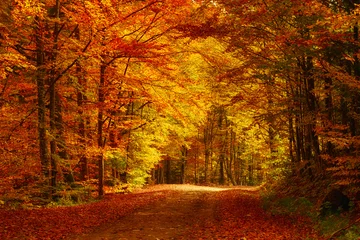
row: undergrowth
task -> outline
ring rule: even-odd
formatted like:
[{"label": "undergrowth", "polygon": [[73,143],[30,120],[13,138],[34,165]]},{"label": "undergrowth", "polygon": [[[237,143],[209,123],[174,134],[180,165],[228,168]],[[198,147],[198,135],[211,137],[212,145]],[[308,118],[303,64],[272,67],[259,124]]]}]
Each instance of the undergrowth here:
[{"label": "undergrowth", "polygon": [[349,212],[343,213],[338,212],[329,214],[325,216],[321,216],[320,212],[321,208],[321,200],[325,197],[318,193],[325,193],[324,189],[328,187],[328,183],[320,182],[314,182],[310,185],[301,184],[293,180],[289,181],[287,181],[292,183],[292,186],[286,183],[264,187],[261,192],[262,204],[263,208],[272,215],[280,215],[295,216],[300,215],[310,218],[316,230],[326,239],[353,240],[360,239],[360,226],[353,220],[356,215],[356,210],[353,206]]},{"label": "undergrowth", "polygon": [[[42,183],[38,183],[31,185],[20,186],[5,193],[0,196],[0,209],[29,209],[47,207],[71,206],[98,201],[97,180],[90,180],[80,182],[80,181],[69,183],[59,182],[55,188],[50,187]],[[121,183],[119,180],[110,179],[106,179],[104,189],[105,193],[120,194],[129,193],[138,188],[142,185],[128,184]]]},{"label": "undergrowth", "polygon": [[73,183],[69,184],[63,183],[59,183],[56,188],[50,188],[47,186],[43,186],[40,188],[36,186],[27,186],[7,192],[7,193],[0,196],[0,208],[7,209],[29,209],[46,207],[69,206],[78,205],[84,203],[92,202],[96,199],[95,189],[93,185],[85,182],[83,183]]},{"label": "undergrowth", "polygon": [[262,192],[262,198],[263,208],[267,211],[274,215],[304,215],[310,217],[314,217],[315,213],[313,212],[314,207],[313,203],[304,197],[296,198],[289,197],[284,197],[280,198],[275,192]]}]

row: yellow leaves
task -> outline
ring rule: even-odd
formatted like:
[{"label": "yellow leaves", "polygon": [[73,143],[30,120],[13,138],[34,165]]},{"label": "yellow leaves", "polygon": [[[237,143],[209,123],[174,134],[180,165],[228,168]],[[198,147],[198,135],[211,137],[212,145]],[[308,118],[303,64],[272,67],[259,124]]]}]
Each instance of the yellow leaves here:
[{"label": "yellow leaves", "polygon": [[87,20],[90,21],[84,24],[89,24],[95,31],[99,31],[100,29],[105,27],[107,23],[106,17],[103,14],[100,6],[95,4],[90,1],[85,1],[84,6],[84,13],[89,16],[88,17]]},{"label": "yellow leaves", "polygon": [[44,1],[36,0],[15,0],[14,7],[15,5],[15,7],[12,13],[13,17],[17,19],[19,21],[15,21],[15,24],[19,25],[24,23],[23,21],[25,20],[29,21],[33,21],[35,16],[36,17],[40,17],[38,18],[43,19],[46,17],[47,12],[45,8],[45,3],[42,2]]},{"label": "yellow leaves", "polygon": [[108,8],[112,7],[112,3],[111,0],[102,0],[100,1],[102,5]]},{"label": "yellow leaves", "polygon": [[13,69],[14,67],[24,69],[30,69],[34,70],[36,68],[30,63],[29,63],[25,57],[19,54],[10,52],[8,52],[0,54],[0,79],[5,79],[9,73],[13,73]]},{"label": "yellow leaves", "polygon": [[359,20],[359,6],[357,5],[355,9],[352,13],[349,14],[345,11],[341,9],[338,12],[334,13],[330,8],[326,7],[318,2],[311,7],[311,8],[314,14],[315,15],[319,15],[320,12],[321,14],[319,18],[316,23],[310,28],[323,27],[324,27],[329,30],[335,32],[342,32],[350,30],[354,25],[356,25]]}]

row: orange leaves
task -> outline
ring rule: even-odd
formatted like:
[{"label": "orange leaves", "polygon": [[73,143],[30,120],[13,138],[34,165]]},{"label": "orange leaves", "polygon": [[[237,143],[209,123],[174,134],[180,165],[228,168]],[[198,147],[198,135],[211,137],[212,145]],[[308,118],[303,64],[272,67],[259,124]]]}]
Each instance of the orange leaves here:
[{"label": "orange leaves", "polygon": [[218,199],[217,206],[218,211],[216,214],[218,222],[207,222],[203,228],[199,229],[193,229],[192,236],[196,236],[195,239],[256,239],[267,240],[280,239],[307,239],[305,238],[321,239],[312,227],[312,223],[308,219],[298,216],[294,217],[278,215],[274,216],[264,211],[261,207],[261,202],[257,192],[250,192],[235,190],[219,192],[216,199]]},{"label": "orange leaves", "polygon": [[[33,21],[35,16],[40,17],[38,18],[44,19],[46,16],[46,12],[44,8],[45,4],[41,1],[37,0],[17,0],[13,2],[15,7],[13,12],[15,16],[19,18],[16,22],[20,24],[22,24],[25,19],[32,21]],[[21,20],[19,19],[22,18]]]},{"label": "orange leaves", "polygon": [[85,232],[96,226],[114,220],[131,212],[137,208],[151,203],[157,201],[165,196],[165,193],[148,193],[145,195],[136,194],[128,195],[116,195],[106,196],[103,201],[85,205],[70,207],[63,207],[43,209],[22,210],[10,211],[0,209],[0,239],[6,240],[7,239],[23,238],[30,239],[62,239],[72,234]]},{"label": "orange leaves", "polygon": [[116,54],[112,57],[123,57],[140,58],[153,57],[147,53],[151,52],[158,50],[161,50],[166,45],[161,45],[156,43],[150,42],[146,43],[140,42],[136,40],[132,40],[128,41],[122,38],[117,37],[110,40],[106,47],[107,48],[112,49],[110,50]]}]

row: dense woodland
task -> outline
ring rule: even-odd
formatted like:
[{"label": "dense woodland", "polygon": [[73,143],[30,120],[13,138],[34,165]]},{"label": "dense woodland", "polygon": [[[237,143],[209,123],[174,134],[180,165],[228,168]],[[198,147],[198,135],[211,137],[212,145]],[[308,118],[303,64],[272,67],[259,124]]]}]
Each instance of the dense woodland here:
[{"label": "dense woodland", "polygon": [[0,156],[0,193],[4,200],[27,196],[46,197],[63,197],[75,189],[89,195],[96,190],[100,197],[110,188],[121,191],[130,187],[156,183],[183,183],[233,185],[256,185],[288,179],[299,179],[308,184],[325,180],[356,192],[359,185],[360,163],[360,97],[359,12],[358,0],[211,0],[65,0],[2,0],[0,8]]}]

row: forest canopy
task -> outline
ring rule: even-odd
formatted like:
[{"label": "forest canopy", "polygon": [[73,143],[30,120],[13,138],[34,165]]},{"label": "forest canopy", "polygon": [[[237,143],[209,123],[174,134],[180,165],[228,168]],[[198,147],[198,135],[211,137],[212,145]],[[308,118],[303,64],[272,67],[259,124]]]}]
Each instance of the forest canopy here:
[{"label": "forest canopy", "polygon": [[325,180],[357,191],[359,184],[360,118],[359,0],[308,0],[304,1],[282,0],[220,0],[216,1],[172,0],[76,0],[3,0],[0,9],[0,155],[0,194],[8,198],[27,195],[57,198],[61,192],[77,188],[94,190],[95,184],[100,197],[111,188],[121,191],[130,187],[154,183],[180,183],[246,185],[255,185],[287,179],[291,177],[310,182]]}]

